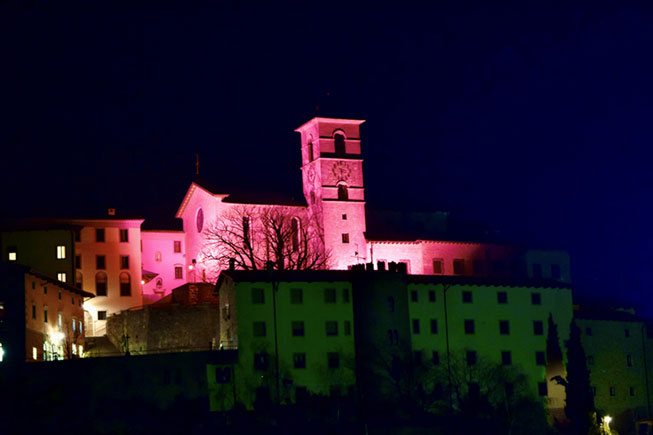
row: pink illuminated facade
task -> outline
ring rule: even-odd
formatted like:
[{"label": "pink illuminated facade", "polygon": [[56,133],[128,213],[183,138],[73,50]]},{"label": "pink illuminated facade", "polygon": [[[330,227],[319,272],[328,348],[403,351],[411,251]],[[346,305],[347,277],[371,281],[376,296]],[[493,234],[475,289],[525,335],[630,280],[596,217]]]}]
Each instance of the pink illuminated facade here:
[{"label": "pink illuminated facade", "polygon": [[[228,193],[215,193],[197,183],[192,183],[175,217],[183,219],[185,255],[184,267],[185,279],[190,282],[215,281],[217,273],[206,260],[206,227],[236,207],[251,206],[260,209],[281,207],[298,216],[313,218],[323,235],[324,249],[330,253],[330,269],[344,270],[358,263],[391,263],[406,263],[409,274],[427,274],[490,276],[517,276],[570,281],[569,258],[565,252],[528,250],[510,246],[460,241],[428,240],[409,240],[393,241],[368,238],[366,234],[366,213],[360,130],[363,120],[314,118],[295,130],[300,134],[303,189],[306,203],[300,207],[277,204],[245,204],[233,201]],[[144,256],[152,256],[150,252],[144,246]]]},{"label": "pink illuminated facade", "polygon": [[172,290],[186,283],[187,271],[185,260],[185,235],[183,231],[157,231],[145,230],[141,232],[143,281],[143,303],[146,304],[157,301],[163,297],[171,294]]}]

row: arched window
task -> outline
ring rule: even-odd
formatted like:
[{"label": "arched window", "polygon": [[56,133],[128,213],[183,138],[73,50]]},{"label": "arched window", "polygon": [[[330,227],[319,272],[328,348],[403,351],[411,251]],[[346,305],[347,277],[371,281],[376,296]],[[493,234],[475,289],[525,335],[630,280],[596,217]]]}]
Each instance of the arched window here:
[{"label": "arched window", "polygon": [[308,142],[307,145],[308,158],[308,162],[312,162],[314,159],[314,153],[313,144],[312,142]]},{"label": "arched window", "polygon": [[343,184],[339,184],[338,187],[338,200],[344,200],[342,201],[348,200],[348,189],[347,185]]},{"label": "arched window", "polygon": [[107,275],[105,272],[99,271],[101,272],[96,273],[95,281],[96,283],[96,296],[107,296]]},{"label": "arched window", "polygon": [[120,286],[120,296],[131,296],[131,286],[130,277],[129,273],[125,272],[121,272],[119,276]]},{"label": "arched window", "polygon": [[292,250],[296,252],[299,248],[300,236],[300,223],[298,218],[294,217],[291,221],[291,234]]},{"label": "arched window", "polygon": [[82,287],[83,278],[82,273],[78,270],[75,275],[75,283],[76,287],[81,289]]},{"label": "arched window", "polygon": [[335,141],[335,153],[338,155],[342,155],[346,154],[345,143],[345,136],[340,133],[336,133],[334,137]]},{"label": "arched window", "polygon": [[156,288],[157,290],[161,290],[162,288],[162,279],[160,278],[158,278],[156,282]]}]

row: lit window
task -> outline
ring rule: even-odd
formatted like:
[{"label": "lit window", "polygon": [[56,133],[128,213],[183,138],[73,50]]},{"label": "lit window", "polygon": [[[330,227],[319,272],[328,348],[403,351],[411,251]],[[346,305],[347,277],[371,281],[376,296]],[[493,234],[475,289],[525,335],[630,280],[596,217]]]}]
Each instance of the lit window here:
[{"label": "lit window", "polygon": [[63,245],[58,245],[57,248],[57,259],[65,259],[66,257],[66,247]]},{"label": "lit window", "polygon": [[15,252],[9,252],[8,255],[8,260],[11,261],[16,261],[17,259],[17,253]]},{"label": "lit window", "polygon": [[0,362],[2,362],[4,358],[4,351],[2,343],[0,343]]},{"label": "lit window", "polygon": [[72,318],[72,323],[71,321],[72,327],[72,331],[75,332],[76,332],[76,319],[74,318]]},{"label": "lit window", "polygon": [[57,274],[57,279],[62,282],[66,282],[66,273],[64,272],[60,272],[58,273]]},{"label": "lit window", "polygon": [[61,312],[58,312],[58,316],[57,317],[58,321],[58,325],[59,329],[63,329],[63,316]]},{"label": "lit window", "polygon": [[83,321],[80,319],[78,323],[79,329],[79,333],[82,334],[83,332]]},{"label": "lit window", "polygon": [[74,342],[72,345],[72,355],[77,355],[77,346]]},{"label": "lit window", "polygon": [[84,350],[83,345],[79,345],[78,348],[79,356],[82,357],[83,355]]},{"label": "lit window", "polygon": [[128,242],[129,238],[128,237],[128,229],[120,229],[120,242]]},{"label": "lit window", "polygon": [[38,351],[37,347],[33,347],[32,350],[32,358],[33,360],[37,360],[38,356]]}]

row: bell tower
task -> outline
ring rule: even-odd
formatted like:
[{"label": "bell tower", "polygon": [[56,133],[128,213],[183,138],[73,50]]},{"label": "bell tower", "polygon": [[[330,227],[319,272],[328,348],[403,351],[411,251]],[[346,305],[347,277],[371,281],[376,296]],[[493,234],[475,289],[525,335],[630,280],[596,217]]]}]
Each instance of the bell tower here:
[{"label": "bell tower", "polygon": [[367,250],[364,234],[366,229],[365,214],[365,206],[360,133],[360,126],[365,120],[318,118],[312,119],[295,130],[301,134],[302,166],[303,189],[309,211],[323,230],[325,247],[330,252],[332,269],[347,269],[350,265],[367,262],[365,257]]}]

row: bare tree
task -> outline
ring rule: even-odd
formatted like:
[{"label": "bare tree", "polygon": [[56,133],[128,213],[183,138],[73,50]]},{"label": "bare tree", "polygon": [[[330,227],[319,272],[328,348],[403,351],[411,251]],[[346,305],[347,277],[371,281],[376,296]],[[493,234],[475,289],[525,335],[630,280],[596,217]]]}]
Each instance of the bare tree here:
[{"label": "bare tree", "polygon": [[238,206],[217,218],[204,232],[205,243],[202,249],[203,258],[209,265],[209,272],[215,277],[219,271],[228,268],[232,261],[237,269],[250,270],[264,270],[270,261],[276,270],[309,270],[326,269],[329,264],[329,255],[324,246],[323,231],[317,219],[303,210],[298,215],[294,208],[277,206]]}]

